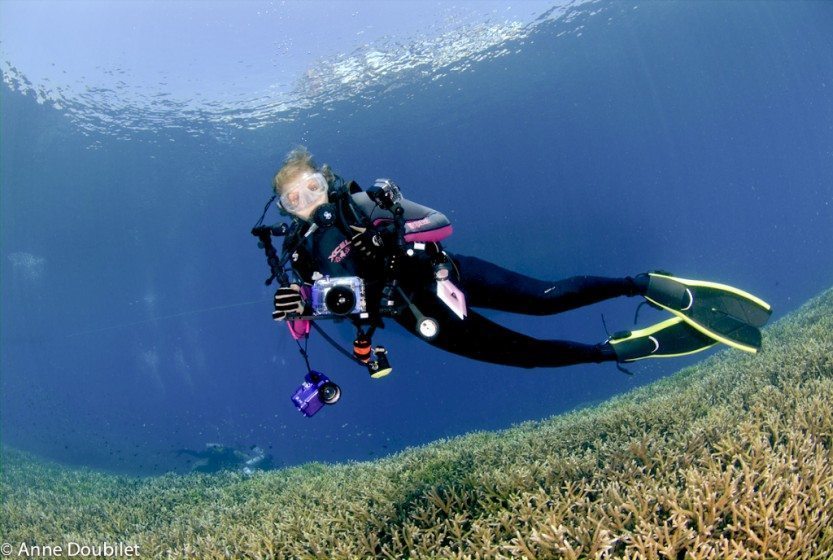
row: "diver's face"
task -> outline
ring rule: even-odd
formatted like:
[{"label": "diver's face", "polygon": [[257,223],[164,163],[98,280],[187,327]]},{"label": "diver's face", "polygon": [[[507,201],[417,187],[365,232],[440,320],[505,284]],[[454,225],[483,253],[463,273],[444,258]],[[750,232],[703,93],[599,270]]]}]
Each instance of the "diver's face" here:
[{"label": "diver's face", "polygon": [[314,211],[322,204],[329,202],[327,193],[328,187],[326,180],[322,174],[310,170],[297,175],[281,189],[280,204],[286,211],[295,216],[304,220],[309,221]]}]

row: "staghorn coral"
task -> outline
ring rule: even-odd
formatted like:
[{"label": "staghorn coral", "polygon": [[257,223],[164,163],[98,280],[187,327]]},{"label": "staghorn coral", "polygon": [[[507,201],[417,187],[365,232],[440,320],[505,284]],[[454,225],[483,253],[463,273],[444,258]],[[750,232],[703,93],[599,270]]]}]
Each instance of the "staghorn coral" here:
[{"label": "staghorn coral", "polygon": [[138,544],[145,558],[619,558],[678,559],[774,558],[826,559],[833,556],[833,298],[832,289],[765,331],[765,351],[755,357],[726,351],[664,380],[601,404],[541,422],[528,422],[497,433],[480,432],[410,450],[373,462],[332,465],[313,464],[246,477],[235,474],[167,476],[142,481],[83,470],[67,470],[12,449],[3,448],[1,533],[5,542],[46,543],[120,541]]}]

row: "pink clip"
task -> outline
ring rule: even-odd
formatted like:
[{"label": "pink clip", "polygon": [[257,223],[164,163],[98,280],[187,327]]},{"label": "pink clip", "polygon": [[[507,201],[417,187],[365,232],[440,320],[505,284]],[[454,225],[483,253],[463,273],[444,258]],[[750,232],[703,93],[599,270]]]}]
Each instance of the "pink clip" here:
[{"label": "pink clip", "polygon": [[311,329],[311,325],[309,320],[288,320],[287,323],[291,336],[296,340],[303,338],[308,335]]},{"label": "pink clip", "polygon": [[[295,320],[288,320],[287,323],[291,336],[296,340],[307,337],[311,329],[311,324],[309,320],[301,319],[297,319]],[[307,301],[311,298],[311,291],[310,287],[306,285],[302,285],[300,288],[300,292],[304,300]]]}]

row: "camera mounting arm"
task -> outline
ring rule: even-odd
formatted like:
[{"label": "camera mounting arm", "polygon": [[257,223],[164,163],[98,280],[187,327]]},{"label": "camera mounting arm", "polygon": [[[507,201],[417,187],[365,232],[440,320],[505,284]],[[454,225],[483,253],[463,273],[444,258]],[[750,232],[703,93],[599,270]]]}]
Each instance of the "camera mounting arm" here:
[{"label": "camera mounting arm", "polygon": [[385,280],[382,292],[382,299],[380,308],[384,314],[397,315],[400,311],[397,307],[394,299],[397,293],[402,291],[398,289],[400,270],[400,261],[406,250],[404,209],[398,199],[392,199],[377,187],[368,190],[368,194],[382,209],[390,211],[393,216],[395,239],[395,245],[385,260]]},{"label": "camera mounting arm", "polygon": [[289,279],[284,267],[289,258],[292,253],[287,253],[281,259],[278,255],[272,243],[272,236],[286,236],[290,227],[284,223],[283,224],[272,226],[256,226],[251,231],[252,235],[259,239],[258,246],[264,250],[266,254],[268,264],[272,274],[264,283],[269,286],[276,278],[281,285],[289,285]]},{"label": "camera mounting arm", "polygon": [[382,300],[380,304],[381,312],[396,316],[405,308],[396,305],[395,295],[400,296],[415,318],[417,331],[424,339],[430,340],[436,337],[439,331],[439,323],[434,319],[424,315],[410,299],[399,284],[401,258],[407,254],[412,254],[407,251],[408,244],[405,239],[405,211],[401,203],[402,197],[401,192],[396,184],[387,179],[379,179],[372,188],[368,189],[367,194],[379,207],[390,212],[393,216],[396,239],[395,246],[391,254],[387,257],[385,265],[385,282],[382,292]]},{"label": "camera mounting arm", "polygon": [[271,226],[263,225],[265,217],[271,205],[277,197],[277,195],[272,195],[265,205],[262,215],[251,231],[251,234],[259,239],[258,246],[264,250],[266,254],[268,264],[272,273],[270,277],[265,281],[265,285],[270,285],[276,279],[284,286],[289,284],[288,277],[285,271],[284,267],[291,254],[291,251],[279,257],[272,243],[271,236],[282,237],[287,235],[290,231],[290,225],[285,223],[276,224]]}]

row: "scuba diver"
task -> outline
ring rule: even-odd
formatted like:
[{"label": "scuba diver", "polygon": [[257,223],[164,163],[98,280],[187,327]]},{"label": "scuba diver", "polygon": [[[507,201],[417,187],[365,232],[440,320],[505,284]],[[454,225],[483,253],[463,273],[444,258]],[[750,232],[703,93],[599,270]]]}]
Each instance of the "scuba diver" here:
[{"label": "scuba diver", "polygon": [[256,470],[268,470],[273,468],[272,456],[265,453],[263,449],[255,445],[250,448],[249,452],[245,452],[216,443],[206,443],[205,450],[199,451],[188,449],[177,449],[177,455],[188,455],[197,459],[191,466],[191,471],[210,474],[226,470],[239,471],[249,476]]},{"label": "scuba diver", "polygon": [[[449,220],[442,213],[402,198],[398,186],[389,179],[380,179],[366,191],[334,174],[328,165],[318,166],[305,147],[290,151],[272,184],[281,213],[292,217],[291,224],[275,227],[261,226],[263,217],[252,232],[267,243],[269,235],[285,235],[281,259],[272,251],[273,277],[282,281],[274,297],[273,319],[286,322],[295,341],[306,338],[318,318],[347,317],[358,327],[353,357],[367,361],[370,335],[386,316],[434,346],[475,360],[527,368],[554,367],[593,362],[625,363],[648,358],[664,358],[695,353],[721,343],[752,353],[761,347],[761,329],[772,312],[767,302],[736,288],[718,283],[679,278],[665,272],[647,272],[621,278],[578,276],[556,281],[535,279],[472,256],[447,253],[439,244],[453,232]],[[533,315],[551,315],[620,296],[640,296],[653,306],[670,312],[673,317],[640,330],[617,332],[598,344],[534,338],[501,326],[472,309],[483,308]],[[282,269],[289,262],[289,274]]]}]

